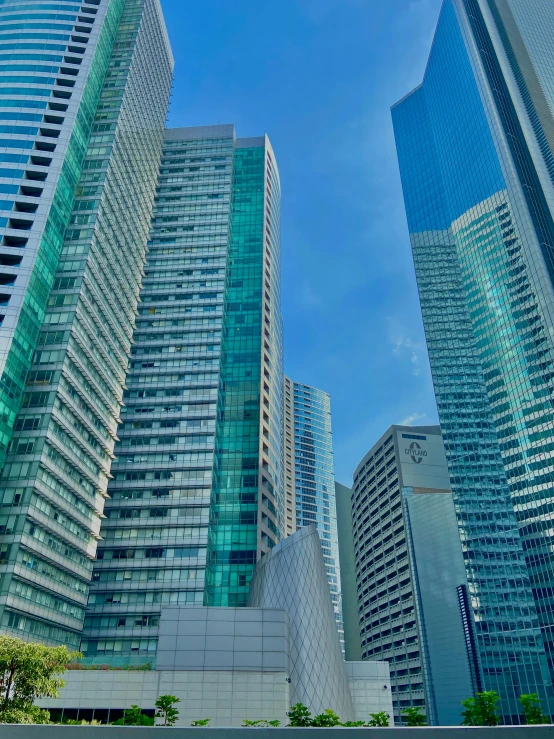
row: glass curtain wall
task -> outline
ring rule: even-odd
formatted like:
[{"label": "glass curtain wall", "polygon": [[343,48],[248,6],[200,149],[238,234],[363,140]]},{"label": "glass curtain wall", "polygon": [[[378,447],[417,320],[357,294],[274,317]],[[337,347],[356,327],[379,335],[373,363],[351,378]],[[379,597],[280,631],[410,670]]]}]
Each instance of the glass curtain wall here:
[{"label": "glass curtain wall", "polygon": [[[69,222],[55,221],[66,234],[59,260],[50,263],[54,273],[46,309],[2,479],[1,554],[4,569],[1,585],[1,629],[6,632],[53,643],[79,644],[87,601],[87,596],[112,461],[154,196],[172,73],[172,60],[158,0],[118,0],[105,4],[106,20],[98,32],[95,55],[82,97],[73,136],[81,156],[68,170],[75,180],[63,183],[76,197],[69,207]],[[72,34],[68,47],[78,73],[80,60],[86,56],[97,18],[93,11],[79,40]],[[63,111],[47,115],[53,142],[60,136]],[[58,101],[69,108],[75,94],[69,86]],[[104,4],[89,3],[97,13]]]},{"label": "glass curtain wall", "polygon": [[522,3],[517,0],[445,0],[423,84],[392,109],[412,246],[435,387],[465,555],[484,687],[501,692],[504,720],[518,722],[517,695],[534,691],[549,700],[549,713],[554,711],[551,694],[553,664],[551,632],[554,590],[549,513],[552,506],[554,425],[552,389],[553,246],[552,191],[551,111],[541,103],[551,95],[552,55],[544,52],[553,41],[545,29],[554,27],[554,6],[550,3]]},{"label": "glass curtain wall", "polygon": [[292,425],[293,467],[296,529],[307,526],[313,523],[317,528],[321,541],[331,596],[341,644],[344,649],[344,631],[342,609],[334,471],[330,396],[322,390],[286,379],[291,383],[287,401],[291,406]]},{"label": "glass curtain wall", "polygon": [[276,484],[281,470],[271,463],[280,456],[280,441],[273,430],[281,413],[278,395],[272,395],[273,383],[282,382],[278,250],[271,255],[264,236],[264,222],[278,234],[278,204],[266,192],[265,169],[270,150],[267,139],[236,139],[233,125],[166,130],[152,230],[116,454],[97,563],[95,567],[82,647],[88,661],[118,664],[146,664],[155,659],[160,611],[167,604],[246,605],[251,573],[262,548],[269,549],[266,537],[278,538],[277,496],[268,485]]}]

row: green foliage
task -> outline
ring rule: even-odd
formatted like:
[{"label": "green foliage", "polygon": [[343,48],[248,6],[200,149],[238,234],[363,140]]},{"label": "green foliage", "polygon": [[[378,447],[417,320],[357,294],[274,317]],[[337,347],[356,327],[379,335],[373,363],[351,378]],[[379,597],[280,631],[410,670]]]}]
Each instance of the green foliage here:
[{"label": "green foliage", "polygon": [[245,727],[265,727],[263,728],[272,727],[276,727],[280,726],[280,721],[278,720],[267,721],[262,719],[258,720],[250,720],[244,719],[242,726]]},{"label": "green foliage", "polygon": [[476,693],[475,697],[467,699],[461,702],[465,709],[462,713],[463,718],[462,725],[471,726],[495,726],[499,724],[499,718],[497,710],[497,704],[499,700],[499,695],[494,691],[487,691]]},{"label": "green foliage", "polygon": [[8,636],[0,636],[0,694],[1,708],[5,709],[11,704],[14,708],[27,709],[38,697],[59,697],[58,690],[66,683],[59,677],[65,670],[65,664],[81,656],[79,652],[70,652],[65,646],[51,647],[36,643],[30,643]]},{"label": "green foliage", "polygon": [[385,712],[379,712],[370,714],[370,719],[366,726],[370,727],[389,727],[389,715]]},{"label": "green foliage", "polygon": [[337,726],[341,724],[340,719],[336,713],[330,709],[325,709],[323,713],[315,716],[312,720],[311,727],[332,727]]},{"label": "green foliage", "polygon": [[520,695],[519,700],[523,710],[523,715],[524,723],[529,725],[544,724],[551,724],[551,718],[543,714],[540,700],[537,693],[532,694],[524,694]]},{"label": "green foliage", "polygon": [[50,713],[46,710],[41,709],[33,705],[29,706],[19,707],[9,704],[4,708],[0,710],[0,724],[46,724],[50,723]]},{"label": "green foliage", "polygon": [[171,726],[175,724],[179,715],[179,711],[174,707],[176,703],[180,702],[180,699],[172,695],[162,695],[164,696],[159,696],[155,703],[157,709],[156,713],[156,717],[164,720],[163,726]]},{"label": "green foliage", "polygon": [[155,719],[142,713],[142,709],[137,705],[132,705],[129,709],[125,709],[123,717],[116,721],[112,722],[112,725],[137,726],[151,726],[155,725]]},{"label": "green foliage", "polygon": [[49,713],[33,705],[35,699],[43,697],[59,698],[59,690],[65,684],[61,676],[68,661],[76,659],[81,656],[79,652],[70,652],[65,646],[51,647],[36,643],[31,643],[8,636],[0,636],[0,723],[35,723],[40,724],[49,723]]},{"label": "green foliage", "polygon": [[200,727],[207,726],[211,720],[210,718],[205,718],[207,719],[196,720],[191,723],[192,728],[193,727]]},{"label": "green foliage", "polygon": [[362,721],[348,721],[343,723],[342,722],[341,726],[346,727],[364,727],[367,725]]},{"label": "green foliage", "polygon": [[402,717],[406,726],[411,727],[426,726],[425,717],[420,708],[411,706],[413,707],[408,708],[402,712]]},{"label": "green foliage", "polygon": [[311,714],[307,707],[301,703],[298,703],[292,706],[287,714],[291,723],[287,724],[291,727],[308,727],[312,726],[312,719]]}]

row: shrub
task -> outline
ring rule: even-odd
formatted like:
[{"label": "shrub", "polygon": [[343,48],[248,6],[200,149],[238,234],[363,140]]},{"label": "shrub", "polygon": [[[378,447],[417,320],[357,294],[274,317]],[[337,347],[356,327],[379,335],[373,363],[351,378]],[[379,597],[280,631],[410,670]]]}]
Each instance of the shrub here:
[{"label": "shrub", "polygon": [[389,715],[385,712],[379,712],[370,714],[370,719],[366,726],[370,727],[389,727]]},{"label": "shrub", "polygon": [[551,724],[551,718],[543,714],[540,700],[537,693],[531,694],[523,694],[519,697],[519,701],[522,707],[524,723],[528,725],[547,724]]},{"label": "shrub", "polygon": [[123,717],[113,722],[112,725],[137,726],[151,726],[155,725],[155,719],[142,713],[142,709],[137,705],[132,705],[129,709],[125,709]]},{"label": "shrub", "polygon": [[499,718],[497,710],[497,704],[499,700],[499,695],[494,691],[487,691],[476,693],[475,697],[466,699],[462,703],[465,709],[462,713],[463,718],[462,725],[471,726],[495,726],[499,724]]},{"label": "shrub", "polygon": [[425,716],[424,715],[419,707],[411,707],[403,711],[401,715],[404,721],[407,726],[410,727],[426,726]]},{"label": "shrub", "polygon": [[163,726],[173,726],[177,720],[180,712],[173,706],[181,700],[174,695],[165,695],[163,696],[159,696],[155,703],[157,709],[156,713],[156,717],[164,720]]},{"label": "shrub", "polygon": [[341,725],[340,719],[336,713],[330,709],[325,709],[323,713],[315,716],[312,720],[311,725],[313,727],[332,727],[336,726]]},{"label": "shrub", "polygon": [[312,725],[312,719],[311,714],[307,707],[301,703],[298,703],[292,706],[287,714],[291,723],[287,724],[291,727],[308,727]]},{"label": "shrub", "polygon": [[207,726],[211,720],[210,718],[205,718],[207,719],[196,720],[191,723],[192,728],[193,727],[200,727]]},{"label": "shrub", "polygon": [[50,724],[50,713],[46,710],[41,709],[35,706],[28,706],[18,707],[14,705],[9,705],[5,708],[0,710],[0,723],[7,724]]}]

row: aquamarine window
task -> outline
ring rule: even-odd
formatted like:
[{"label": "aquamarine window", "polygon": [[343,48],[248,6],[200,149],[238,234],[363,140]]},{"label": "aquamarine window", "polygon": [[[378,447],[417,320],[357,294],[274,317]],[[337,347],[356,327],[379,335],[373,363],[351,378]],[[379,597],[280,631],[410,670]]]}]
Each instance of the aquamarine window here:
[{"label": "aquamarine window", "polygon": [[1,194],[5,194],[14,195],[18,193],[19,187],[18,185],[11,185],[3,183],[0,183],[0,192]]},{"label": "aquamarine window", "polygon": [[[43,90],[44,89],[24,88],[4,88],[0,87],[0,95],[23,95],[42,96],[42,97],[51,95],[51,89]],[[25,107],[25,101],[18,101],[18,106]]]},{"label": "aquamarine window", "polygon": [[58,10],[79,12],[80,8],[80,5],[44,4],[34,4],[20,5],[15,2],[11,3],[2,3],[2,7],[0,7],[0,15],[5,12],[33,10]]},{"label": "aquamarine window", "polygon": [[[10,107],[17,108],[34,108],[45,109],[47,104],[47,103],[42,101],[26,100],[2,100],[0,105],[4,108]],[[3,119],[23,118],[21,114],[17,116],[7,116]],[[29,119],[30,120],[36,120],[37,118]],[[42,116],[38,118],[40,120],[42,120]],[[50,95],[50,91],[45,91],[49,93]],[[32,94],[31,92],[26,94]]]},{"label": "aquamarine window", "polygon": [[[18,83],[31,84],[35,83],[39,84],[52,85],[55,83],[55,78],[48,77],[28,76],[2,75],[0,78],[0,84],[13,83],[13,82]],[[9,88],[5,89],[8,93]],[[13,93],[17,95],[21,93]],[[0,68],[0,74],[2,71]],[[4,90],[1,87],[0,90]]]},{"label": "aquamarine window", "polygon": [[21,32],[17,33],[6,33],[0,32],[0,41],[4,41],[12,39],[48,39],[62,41],[69,41],[70,36],[66,34],[48,33],[28,33],[22,34]]},{"label": "aquamarine window", "polygon": [[[59,13],[43,13],[27,14],[24,16],[18,14],[14,15],[4,15],[0,13],[0,19],[2,22],[6,22],[14,20],[21,20],[23,17],[28,20],[40,19],[61,20],[71,20],[75,21],[77,17],[76,15],[71,15]],[[10,26],[10,28],[19,27],[30,27],[28,26]],[[56,26],[56,28],[64,29],[67,27],[61,26]]]},{"label": "aquamarine window", "polygon": [[[0,125],[0,133],[5,134],[27,135],[34,136],[39,132],[37,127],[11,125]],[[38,115],[28,118],[22,118],[25,120],[35,120],[40,121],[43,117]],[[0,120],[9,120],[11,116],[7,114],[0,114]],[[29,114],[30,117],[33,114]]]},{"label": "aquamarine window", "polygon": [[24,170],[13,169],[9,168],[0,168],[0,177],[11,178],[22,177],[24,173]]},{"label": "aquamarine window", "polygon": [[29,155],[25,154],[18,154],[0,153],[0,161],[5,162],[11,162],[25,164],[29,161]]},{"label": "aquamarine window", "polygon": [[[0,43],[0,50],[31,49],[43,49],[53,51],[59,51],[66,52],[67,45],[51,44],[47,42],[45,43]],[[0,42],[6,38],[1,36],[0,37]]]},{"label": "aquamarine window", "polygon": [[[5,31],[29,29],[35,30],[47,28],[50,24],[50,22],[44,22],[45,23],[15,23],[6,25],[5,29],[0,29],[0,33],[4,34]],[[57,24],[51,27],[61,31],[72,31],[74,27],[74,24],[69,25],[63,24]],[[61,35],[52,34],[56,38],[61,38]],[[19,33],[16,37],[20,37]]]},{"label": "aquamarine window", "polygon": [[[33,149],[34,141],[25,140],[9,139],[0,139],[0,148],[14,148]],[[5,157],[3,161],[6,161]]]},{"label": "aquamarine window", "polygon": [[62,62],[63,58],[61,55],[40,54],[26,53],[12,53],[10,54],[0,54],[0,62],[18,60],[33,60],[37,62]]},{"label": "aquamarine window", "polygon": [[[57,74],[59,71],[59,65],[54,66],[38,64],[11,64],[9,65],[0,65],[0,74],[6,72],[32,72],[53,73]],[[13,79],[1,78],[2,82],[11,81],[17,81],[23,78],[15,77]],[[38,82],[38,80],[42,81],[42,78],[35,78]]]},{"label": "aquamarine window", "polygon": [[11,210],[13,206],[14,202],[15,201],[12,201],[0,200],[0,210]]}]

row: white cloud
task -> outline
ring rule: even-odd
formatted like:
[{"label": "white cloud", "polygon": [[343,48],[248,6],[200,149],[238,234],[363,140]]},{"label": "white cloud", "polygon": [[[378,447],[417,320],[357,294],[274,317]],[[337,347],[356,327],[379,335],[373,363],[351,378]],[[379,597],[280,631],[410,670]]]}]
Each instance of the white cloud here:
[{"label": "white cloud", "polygon": [[427,413],[420,413],[414,412],[398,422],[398,425],[405,426],[412,426],[417,422],[427,418]]},{"label": "white cloud", "polygon": [[408,357],[412,367],[411,373],[415,376],[421,375],[420,357],[424,347],[422,342],[415,341],[408,336],[407,337],[401,334],[392,339],[393,349],[393,354],[403,359]]}]

